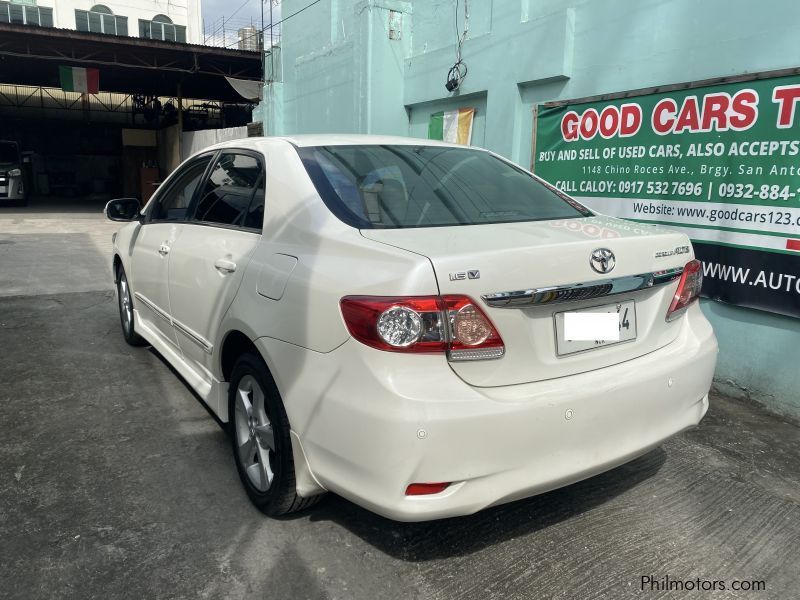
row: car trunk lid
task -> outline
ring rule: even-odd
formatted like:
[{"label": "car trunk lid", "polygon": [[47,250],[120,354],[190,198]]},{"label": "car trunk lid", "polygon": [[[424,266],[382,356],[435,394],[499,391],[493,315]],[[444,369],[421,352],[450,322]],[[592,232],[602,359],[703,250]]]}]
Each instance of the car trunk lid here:
[{"label": "car trunk lid", "polygon": [[[360,232],[366,238],[424,255],[431,261],[441,294],[462,294],[470,296],[492,321],[503,339],[506,351],[501,359],[450,363],[454,371],[469,384],[486,387],[518,384],[565,376],[608,366],[644,355],[668,344],[676,338],[680,324],[665,321],[667,309],[677,286],[677,271],[693,258],[689,240],[685,235],[657,226],[645,225],[602,216],[561,220],[450,227],[399,229],[365,229]],[[634,312],[636,336],[628,341],[567,353],[562,342],[560,355],[557,339],[562,333],[556,331],[556,314],[584,309],[610,310],[623,304]],[[597,273],[590,264],[592,252],[602,248],[610,250],[615,258],[615,266],[607,273]],[[534,304],[526,300],[525,292],[542,289]],[[570,286],[568,292],[551,289]]]}]

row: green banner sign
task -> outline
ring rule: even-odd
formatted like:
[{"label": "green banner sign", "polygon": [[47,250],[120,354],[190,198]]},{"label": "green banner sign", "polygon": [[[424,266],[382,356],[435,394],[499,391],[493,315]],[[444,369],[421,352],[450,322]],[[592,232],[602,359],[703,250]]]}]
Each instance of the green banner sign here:
[{"label": "green banner sign", "polygon": [[704,294],[719,300],[800,317],[800,77],[792,76],[630,97],[619,100],[537,107],[534,159],[534,171],[596,212],[638,221],[665,225],[686,232],[694,243],[697,256],[704,262]]}]

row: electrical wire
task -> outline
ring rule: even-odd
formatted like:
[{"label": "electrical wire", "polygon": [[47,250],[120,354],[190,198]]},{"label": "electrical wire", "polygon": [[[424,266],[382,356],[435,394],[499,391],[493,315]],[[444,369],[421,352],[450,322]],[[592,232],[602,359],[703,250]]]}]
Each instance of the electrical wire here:
[{"label": "electrical wire", "polygon": [[450,69],[447,74],[445,86],[448,91],[452,92],[459,88],[468,72],[467,66],[462,59],[462,47],[468,32],[469,11],[468,0],[464,0],[464,27],[463,32],[459,32],[458,16],[459,8],[459,0],[455,0],[455,11],[454,28],[456,39],[456,62]]},{"label": "electrical wire", "polygon": [[[274,26],[279,25],[291,18],[303,12],[309,8],[317,4],[323,0],[314,0],[314,1],[293,13],[287,16],[276,22],[263,27],[259,32],[262,33],[269,29],[271,30]],[[231,44],[224,46],[229,47],[235,45],[238,41]]]},{"label": "electrical wire", "polygon": [[[251,2],[251,0],[245,0],[240,6],[233,11],[230,16],[223,16],[209,25],[204,27],[204,37],[207,39],[217,37],[221,31],[225,31],[227,25],[232,34],[241,27],[245,27],[253,25],[253,17],[234,19],[235,15]],[[222,47],[227,47],[238,43],[242,40],[237,39],[237,41]],[[256,34],[248,36],[243,39],[250,39],[257,36],[258,32]],[[274,4],[277,0],[260,0],[262,4],[266,1],[270,1]],[[223,38],[223,44],[226,42]]]},{"label": "electrical wire", "polygon": [[227,21],[231,19],[243,8],[248,4],[249,4],[250,0],[245,0],[230,16],[223,20]]}]

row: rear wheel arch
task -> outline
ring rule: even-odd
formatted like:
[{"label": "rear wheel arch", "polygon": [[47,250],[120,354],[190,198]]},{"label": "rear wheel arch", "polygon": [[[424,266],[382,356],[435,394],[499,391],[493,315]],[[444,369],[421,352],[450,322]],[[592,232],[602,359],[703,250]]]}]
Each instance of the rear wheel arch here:
[{"label": "rear wheel arch", "polygon": [[[236,364],[242,356],[249,355],[257,357],[274,385],[290,435],[290,443],[293,462],[293,468],[295,481],[294,486],[297,493],[302,495],[297,498],[303,498],[299,504],[294,505],[296,510],[316,503],[318,496],[326,491],[316,478],[313,473],[297,433],[291,430],[291,422],[286,414],[286,405],[275,375],[274,370],[270,366],[267,359],[250,337],[239,329],[233,328],[225,334],[220,345],[220,356],[219,363],[222,380],[230,383],[232,374]],[[230,387],[225,400],[228,410],[228,422],[227,427],[232,439],[235,439],[234,424],[234,411],[231,402]]]},{"label": "rear wheel arch", "polygon": [[222,381],[229,381],[235,364],[239,357],[246,353],[250,353],[261,357],[269,371],[269,367],[253,341],[246,334],[239,330],[233,329],[224,336],[219,357],[219,365]]},{"label": "rear wheel arch", "polygon": [[[270,516],[280,516],[309,507],[316,503],[325,491],[311,475],[305,456],[294,441],[281,396],[274,379],[261,354],[246,351],[235,359],[231,372],[228,391],[229,413],[229,429],[237,471],[249,497],[258,508]],[[232,338],[230,349],[243,339],[237,335]]]}]

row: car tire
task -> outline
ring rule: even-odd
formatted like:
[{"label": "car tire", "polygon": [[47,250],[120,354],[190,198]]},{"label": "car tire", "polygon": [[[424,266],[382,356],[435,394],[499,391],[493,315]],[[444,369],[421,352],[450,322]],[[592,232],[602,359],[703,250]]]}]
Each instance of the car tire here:
[{"label": "car tire", "polygon": [[120,316],[120,321],[124,338],[127,343],[132,346],[143,346],[147,344],[146,340],[136,333],[135,328],[135,314],[133,310],[132,295],[124,269],[120,264],[117,271],[116,283],[118,304]]},{"label": "car tire", "polygon": [[229,424],[234,458],[240,478],[250,499],[257,508],[269,516],[276,517],[302,510],[316,504],[321,496],[306,498],[300,497],[297,493],[289,423],[275,382],[261,357],[247,352],[239,358],[233,368],[229,384]]}]

